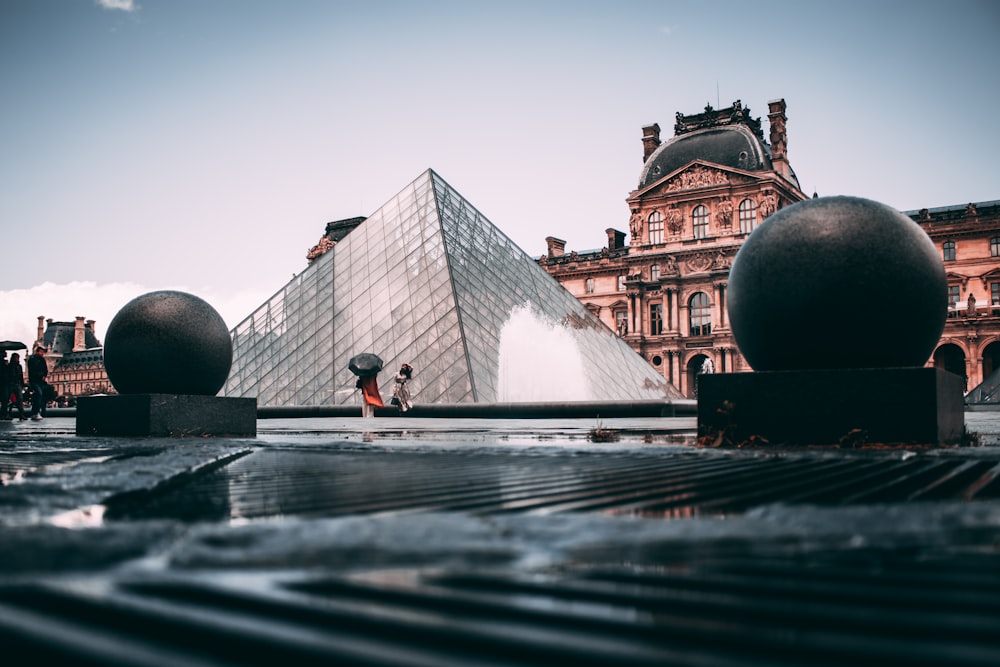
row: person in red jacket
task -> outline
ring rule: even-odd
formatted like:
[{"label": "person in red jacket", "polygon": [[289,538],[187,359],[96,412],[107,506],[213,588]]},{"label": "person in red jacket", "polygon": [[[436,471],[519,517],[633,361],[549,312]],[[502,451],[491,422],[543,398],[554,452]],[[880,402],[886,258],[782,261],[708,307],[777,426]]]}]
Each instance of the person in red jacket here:
[{"label": "person in red jacket", "polygon": [[374,416],[374,409],[377,407],[384,407],[382,399],[379,390],[377,379],[377,375],[360,376],[356,383],[356,387],[362,390],[362,417],[369,418]]}]

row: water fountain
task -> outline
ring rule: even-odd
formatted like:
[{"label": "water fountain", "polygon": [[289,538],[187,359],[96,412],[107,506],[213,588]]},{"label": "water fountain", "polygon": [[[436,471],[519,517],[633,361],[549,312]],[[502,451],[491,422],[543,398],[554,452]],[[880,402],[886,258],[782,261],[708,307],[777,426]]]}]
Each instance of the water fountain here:
[{"label": "water fountain", "polygon": [[552,320],[528,304],[513,308],[500,333],[499,355],[498,402],[532,402],[587,401],[594,398],[584,371],[583,356],[571,330]]}]

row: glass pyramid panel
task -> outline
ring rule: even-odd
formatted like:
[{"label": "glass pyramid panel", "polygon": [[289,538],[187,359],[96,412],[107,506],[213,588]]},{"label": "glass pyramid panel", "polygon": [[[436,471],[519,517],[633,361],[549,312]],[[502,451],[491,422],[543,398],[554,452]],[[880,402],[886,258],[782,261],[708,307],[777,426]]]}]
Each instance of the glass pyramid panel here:
[{"label": "glass pyramid panel", "polygon": [[233,367],[222,394],[232,396],[256,396],[260,405],[334,405],[361,401],[347,362],[358,352],[375,352],[386,362],[380,377],[384,399],[391,390],[393,372],[404,362],[414,366],[413,397],[415,404],[563,400],[626,400],[681,397],[661,376],[434,172],[429,169],[297,276],[233,330]]}]

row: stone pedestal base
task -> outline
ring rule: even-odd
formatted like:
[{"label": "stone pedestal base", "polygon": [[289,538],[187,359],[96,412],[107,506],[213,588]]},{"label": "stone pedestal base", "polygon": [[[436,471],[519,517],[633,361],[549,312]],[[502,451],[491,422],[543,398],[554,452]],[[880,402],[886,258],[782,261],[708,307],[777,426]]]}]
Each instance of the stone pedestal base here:
[{"label": "stone pedestal base", "polygon": [[763,437],[772,444],[834,444],[841,442],[948,444],[961,442],[964,432],[963,381],[959,376],[938,368],[911,368],[784,371],[702,375],[698,377],[698,435],[714,438],[725,429],[725,437],[732,442],[745,442],[753,436]]},{"label": "stone pedestal base", "polygon": [[127,394],[123,395],[82,397],[78,401],[76,420],[76,434],[106,436],[155,436],[166,437],[201,436],[256,437],[256,398],[239,398],[196,395],[158,394]]}]

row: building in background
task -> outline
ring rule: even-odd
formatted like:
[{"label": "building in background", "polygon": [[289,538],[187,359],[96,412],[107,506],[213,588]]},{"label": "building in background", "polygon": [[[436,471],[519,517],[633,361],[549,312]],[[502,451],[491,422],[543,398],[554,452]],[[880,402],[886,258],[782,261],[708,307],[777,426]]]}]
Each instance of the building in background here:
[{"label": "building in background", "polygon": [[943,257],[948,283],[948,315],[942,336],[930,363],[966,377],[966,390],[974,389],[1000,368],[1000,200],[904,212],[928,233]]},{"label": "building in background", "polygon": [[608,246],[598,251],[566,253],[563,240],[548,237],[548,254],[539,261],[552,275],[676,387],[692,397],[697,373],[713,369],[720,372],[750,370],[736,347],[727,318],[725,303],[729,267],[740,245],[759,223],[781,207],[806,199],[788,160],[784,100],[769,103],[770,143],[765,141],[761,124],[739,100],[726,109],[714,110],[708,105],[701,114],[675,116],[674,137],[661,143],[658,123],[642,128],[643,163],[637,189],[628,195],[630,244],[625,244],[626,232],[607,228]]},{"label": "building in background", "polygon": [[76,397],[95,394],[114,393],[104,366],[103,348],[95,333],[95,322],[78,316],[73,322],[58,322],[39,316],[35,345],[41,343],[48,349],[45,356],[49,369],[48,382],[53,386],[59,401],[72,404]]},{"label": "building in background", "polygon": [[[736,252],[754,228],[777,210],[806,198],[788,159],[786,101],[769,101],[767,141],[760,123],[738,99],[727,109],[706,108],[701,114],[675,114],[674,137],[661,143],[658,123],[642,128],[643,163],[637,189],[628,194],[628,232],[607,228],[607,246],[599,250],[566,253],[565,242],[550,236],[540,264],[602,321],[685,395],[694,396],[698,372],[735,372],[751,370],[735,344],[727,317],[726,292],[729,270]],[[942,254],[947,272],[949,288],[948,319],[942,338],[929,362],[966,377],[967,390],[975,386],[1000,365],[1000,202],[985,203],[903,212],[924,227]],[[891,308],[892,295],[874,293],[858,297],[881,299]],[[885,344],[885,331],[872,338],[872,345]]]}]

